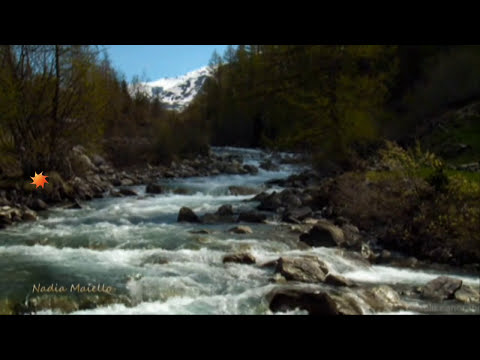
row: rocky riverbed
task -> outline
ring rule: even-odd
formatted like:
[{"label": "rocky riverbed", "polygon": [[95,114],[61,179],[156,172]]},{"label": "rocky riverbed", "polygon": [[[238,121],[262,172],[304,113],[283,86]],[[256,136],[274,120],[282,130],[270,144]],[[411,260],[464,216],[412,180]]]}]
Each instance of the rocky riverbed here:
[{"label": "rocky riverbed", "polygon": [[382,248],[376,241],[374,233],[359,230],[351,220],[339,217],[319,198],[320,186],[325,179],[297,161],[293,154],[271,154],[249,149],[216,149],[208,156],[173,164],[169,167],[151,167],[118,172],[100,156],[88,157],[80,147],[76,151],[85,168],[85,176],[56,184],[53,178],[52,191],[41,196],[23,193],[19,187],[0,194],[0,222],[6,228],[0,231],[0,313],[35,314],[269,314],[277,313],[325,315],[347,314],[462,313],[480,313],[479,297],[480,279],[475,264],[461,267],[413,258]]}]

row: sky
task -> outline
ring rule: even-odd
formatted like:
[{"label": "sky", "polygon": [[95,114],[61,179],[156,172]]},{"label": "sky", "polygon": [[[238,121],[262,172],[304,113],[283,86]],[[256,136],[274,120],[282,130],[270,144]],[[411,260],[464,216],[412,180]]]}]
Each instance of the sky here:
[{"label": "sky", "polygon": [[139,76],[141,81],[154,81],[166,77],[174,77],[182,75],[207,65],[215,49],[222,55],[227,45],[106,45],[110,59],[115,67],[117,69],[126,76],[127,81],[131,81],[134,76]]}]

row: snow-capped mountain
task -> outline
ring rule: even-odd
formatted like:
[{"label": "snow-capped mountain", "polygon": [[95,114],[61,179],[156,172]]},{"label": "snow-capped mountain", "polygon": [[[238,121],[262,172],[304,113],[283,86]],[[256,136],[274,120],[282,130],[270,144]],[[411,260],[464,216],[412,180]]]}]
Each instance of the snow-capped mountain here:
[{"label": "snow-capped mountain", "polygon": [[142,84],[142,91],[146,92],[149,96],[156,97],[170,109],[181,111],[193,100],[200,90],[209,76],[211,76],[212,71],[210,67],[203,67],[203,68],[190,72],[185,75],[174,78],[165,78],[152,82]]}]

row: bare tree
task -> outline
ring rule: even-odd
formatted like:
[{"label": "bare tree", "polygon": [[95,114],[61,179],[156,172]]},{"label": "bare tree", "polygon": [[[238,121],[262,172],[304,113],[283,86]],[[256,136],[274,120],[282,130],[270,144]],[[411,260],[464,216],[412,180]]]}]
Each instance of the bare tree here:
[{"label": "bare tree", "polygon": [[0,63],[3,67],[0,71],[0,128],[12,137],[17,157],[25,174],[41,169],[55,169],[61,171],[67,169],[66,156],[73,145],[87,143],[101,135],[101,115],[108,103],[107,78],[113,76],[107,67],[100,66],[99,56],[102,50],[89,45],[1,45],[0,50]]}]

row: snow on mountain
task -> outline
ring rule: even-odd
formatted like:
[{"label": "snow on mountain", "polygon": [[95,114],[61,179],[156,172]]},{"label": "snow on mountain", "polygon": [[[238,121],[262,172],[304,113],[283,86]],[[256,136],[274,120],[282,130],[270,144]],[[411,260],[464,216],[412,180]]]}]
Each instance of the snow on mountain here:
[{"label": "snow on mountain", "polygon": [[170,109],[181,111],[189,105],[199,92],[206,80],[212,73],[212,69],[209,67],[203,67],[203,68],[196,70],[175,78],[165,78],[152,82],[142,84],[142,89],[148,96],[156,97]]}]

